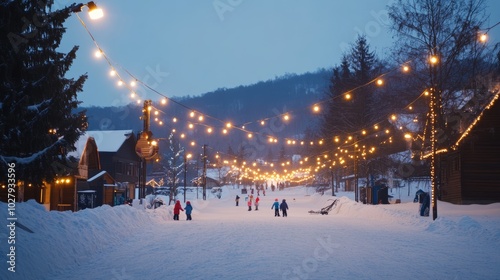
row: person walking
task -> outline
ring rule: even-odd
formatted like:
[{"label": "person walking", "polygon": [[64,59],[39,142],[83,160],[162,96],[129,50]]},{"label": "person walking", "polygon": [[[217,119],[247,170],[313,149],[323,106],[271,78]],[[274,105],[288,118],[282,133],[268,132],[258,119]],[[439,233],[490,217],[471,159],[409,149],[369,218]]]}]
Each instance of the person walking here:
[{"label": "person walking", "polygon": [[186,206],[184,208],[186,212],[187,219],[185,220],[192,220],[192,216],[191,215],[193,208],[190,202],[191,201],[186,201]]},{"label": "person walking", "polygon": [[239,206],[239,201],[240,197],[237,195],[236,194],[235,203],[236,201],[236,206]]},{"label": "person walking", "polygon": [[179,220],[179,217],[180,211],[184,211],[184,210],[181,205],[180,200],[177,200],[175,205],[174,206],[174,211],[173,209],[174,214],[173,219],[175,220]]},{"label": "person walking", "polygon": [[276,197],[275,201],[272,206],[272,207],[270,208],[275,210],[275,217],[279,217],[280,216],[279,213],[279,209],[280,209],[278,200]]},{"label": "person walking", "polygon": [[248,200],[247,204],[248,206],[248,211],[252,211],[252,200]]},{"label": "person walking", "polygon": [[282,212],[282,216],[284,217],[287,217],[287,214],[288,206],[285,199],[283,199],[281,205],[280,203],[280,208]]},{"label": "person walking", "polygon": [[258,209],[259,203],[260,201],[260,197],[258,195],[256,199],[255,200],[255,204],[254,202],[255,208],[256,212]]}]

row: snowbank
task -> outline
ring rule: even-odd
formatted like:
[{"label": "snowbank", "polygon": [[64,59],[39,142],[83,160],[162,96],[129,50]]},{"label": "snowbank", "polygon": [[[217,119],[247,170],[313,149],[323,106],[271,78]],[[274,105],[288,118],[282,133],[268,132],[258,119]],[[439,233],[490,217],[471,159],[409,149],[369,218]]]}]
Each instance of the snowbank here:
[{"label": "snowbank", "polygon": [[[148,278],[155,279],[166,276],[163,270],[154,270],[154,263],[175,263],[175,267],[169,269],[170,276],[210,277],[252,279],[255,271],[268,274],[259,278],[276,277],[286,279],[298,278],[293,267],[307,267],[308,256],[314,253],[314,248],[331,239],[342,258],[337,255],[334,263],[315,260],[314,278],[321,279],[331,274],[328,270],[335,266],[338,278],[387,275],[386,268],[378,268],[382,260],[394,260],[404,257],[405,251],[398,254],[385,248],[396,246],[411,253],[417,260],[415,264],[406,263],[389,279],[396,279],[414,273],[413,265],[430,265],[427,248],[414,252],[415,242],[423,242],[441,254],[456,275],[484,278],[500,274],[500,270],[492,263],[500,258],[500,204],[464,206],[438,202],[438,220],[418,216],[418,203],[409,202],[385,205],[366,205],[352,201],[352,193],[340,193],[335,197],[317,194],[304,187],[291,188],[261,196],[260,211],[247,211],[244,194],[238,188],[224,187],[220,200],[209,192],[207,201],[197,200],[195,193],[188,197],[194,208],[192,222],[172,221],[172,206],[162,206],[156,209],[144,209],[144,205],[110,207],[106,206],[75,212],[46,211],[44,207],[33,201],[16,204],[17,220],[35,233],[30,233],[17,226],[16,233],[16,274],[7,272],[5,261],[0,274],[0,279],[66,279],[75,273],[80,273],[77,279],[121,279],[134,279],[149,272]],[[275,218],[270,207],[275,199],[286,199],[290,208],[288,218]],[[467,267],[471,259],[484,258],[477,271],[469,270],[468,274],[456,274],[457,267]],[[446,259],[447,253],[466,249],[481,248],[481,252],[472,253],[457,259]],[[357,270],[351,265],[370,255],[367,268],[376,271],[351,273]],[[338,202],[328,215],[310,214],[310,210],[316,211],[332,203],[337,198]],[[2,230],[0,234],[2,253],[8,252],[8,231]],[[1,216],[7,222],[7,205],[0,202]],[[135,265],[115,269],[119,259],[120,265],[127,263]],[[215,265],[219,270],[209,275],[206,271]],[[239,207],[235,206],[234,199],[237,194],[241,197]],[[169,254],[174,251],[179,261],[172,260]],[[232,271],[230,267],[238,267],[240,271]],[[448,275],[445,267],[440,275]],[[377,262],[372,256],[379,256]],[[457,246],[463,242],[465,247]],[[287,256],[286,262],[281,258]]]}]

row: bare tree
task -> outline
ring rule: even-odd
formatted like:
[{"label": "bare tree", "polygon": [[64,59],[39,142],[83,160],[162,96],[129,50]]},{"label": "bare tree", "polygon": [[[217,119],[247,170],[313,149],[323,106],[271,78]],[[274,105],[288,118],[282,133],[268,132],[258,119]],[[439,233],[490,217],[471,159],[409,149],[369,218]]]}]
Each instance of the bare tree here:
[{"label": "bare tree", "polygon": [[175,138],[172,132],[169,137],[169,142],[168,151],[165,155],[166,161],[164,166],[165,172],[167,176],[167,184],[170,188],[169,201],[169,205],[174,202],[177,194],[177,189],[181,176],[182,171],[183,173],[184,162],[181,156],[184,152],[184,148],[180,145],[179,140]]},{"label": "bare tree", "polygon": [[[456,110],[460,103],[458,98],[463,98],[465,94],[457,94],[466,91],[473,92],[476,97],[488,91],[490,80],[485,78],[493,69],[494,50],[478,40],[482,30],[487,30],[483,26],[488,18],[485,11],[485,0],[453,0],[449,1],[429,0],[400,0],[389,7],[389,16],[392,22],[391,28],[394,32],[398,43],[395,47],[395,58],[400,62],[406,62],[412,65],[412,81],[407,83],[407,91],[422,92],[427,89],[434,90],[439,97],[438,102],[437,123],[444,135],[441,145],[447,145],[447,140],[452,132],[451,128],[446,125],[445,116]],[[433,65],[429,60],[432,56],[437,59]]]}]

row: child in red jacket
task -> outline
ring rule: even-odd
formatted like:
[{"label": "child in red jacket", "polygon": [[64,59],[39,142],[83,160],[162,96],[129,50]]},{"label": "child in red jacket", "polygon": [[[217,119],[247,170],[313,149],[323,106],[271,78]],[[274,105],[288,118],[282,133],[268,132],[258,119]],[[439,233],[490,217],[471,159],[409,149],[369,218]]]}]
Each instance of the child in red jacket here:
[{"label": "child in red jacket", "polygon": [[180,211],[184,211],[184,209],[183,209],[179,200],[177,200],[175,205],[174,206],[174,214],[173,219],[175,220],[179,220],[179,217]]}]

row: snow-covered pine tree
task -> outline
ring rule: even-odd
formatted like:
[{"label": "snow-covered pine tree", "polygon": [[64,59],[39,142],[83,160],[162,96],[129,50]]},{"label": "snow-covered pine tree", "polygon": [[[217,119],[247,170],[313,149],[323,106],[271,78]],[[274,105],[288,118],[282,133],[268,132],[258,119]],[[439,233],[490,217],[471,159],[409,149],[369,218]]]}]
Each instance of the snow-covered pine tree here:
[{"label": "snow-covered pine tree", "polygon": [[0,6],[0,132],[2,139],[0,143],[0,181],[5,181],[7,163],[15,164],[16,179],[39,186],[45,181],[50,182],[57,176],[69,171],[63,166],[68,166],[65,160],[67,152],[74,150],[74,145],[87,126],[85,112],[74,113],[78,106],[77,93],[81,91],[87,76],[83,75],[75,79],[66,78],[65,75],[75,58],[78,47],[74,47],[66,54],[57,51],[65,30],[63,23],[71,14],[72,6],[56,11],[51,10],[53,1],[23,0],[14,1],[2,0]]}]

